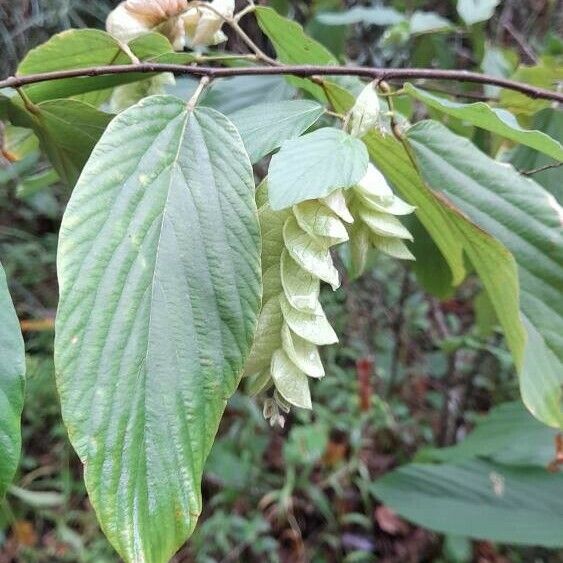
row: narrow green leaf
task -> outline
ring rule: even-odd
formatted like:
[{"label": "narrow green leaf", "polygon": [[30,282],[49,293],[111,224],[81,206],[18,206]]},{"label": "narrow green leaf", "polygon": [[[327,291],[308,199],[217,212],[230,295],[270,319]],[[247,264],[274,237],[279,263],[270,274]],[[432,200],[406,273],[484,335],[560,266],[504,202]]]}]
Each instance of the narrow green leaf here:
[{"label": "narrow green leaf", "polygon": [[551,473],[542,468],[517,467],[476,460],[471,460],[456,465],[412,464],[404,466],[373,483],[371,490],[373,494],[401,516],[415,523],[435,531],[518,545],[539,545],[547,547],[563,547],[563,532],[560,521],[563,511],[563,501],[560,491],[563,484],[563,475]]},{"label": "narrow green leaf", "polygon": [[17,316],[10,297],[4,271],[0,263],[0,501],[15,473],[20,456],[21,440],[20,419],[23,406],[24,390],[25,360],[24,344]]},{"label": "narrow green leaf", "polygon": [[336,189],[349,187],[357,183],[366,173],[368,162],[368,156],[365,144],[338,129],[328,127],[319,129],[296,139],[285,141],[282,145],[280,151],[273,156],[270,164],[268,178],[268,187],[270,203],[274,210],[282,209],[303,201],[327,196]]},{"label": "narrow green leaf", "polygon": [[12,103],[10,107],[10,119],[15,125],[33,129],[39,140],[43,149],[62,180],[73,187],[94,146],[101,136],[113,116],[100,111],[90,105],[74,99],[47,100],[33,106],[32,111],[28,111],[19,103]]},{"label": "narrow green leaf", "polygon": [[228,116],[237,128],[242,138],[252,163],[254,163],[281,146],[282,142],[299,136],[318,120],[324,112],[324,108],[316,102],[305,100],[289,100],[255,105],[236,111]]},{"label": "narrow green leaf", "polygon": [[103,530],[125,561],[167,562],[192,531],[202,507],[200,487],[203,469],[228,398],[234,393],[253,339],[260,302],[260,242],[252,170],[240,137],[231,123],[215,110],[200,108],[191,111],[184,101],[166,95],[148,98],[116,117],[95,149],[71,197],[62,222],[58,256],[60,300],[56,323],[55,362],[63,413],[71,441],[85,466],[85,483]]},{"label": "narrow green leaf", "polygon": [[[272,7],[257,6],[255,13],[260,27],[273,44],[278,59],[286,64],[338,65],[338,61],[324,46],[307,35],[300,24],[278,14]],[[326,99],[323,88],[306,79],[291,77],[287,79],[293,84],[308,91],[318,99],[322,100]]]},{"label": "narrow green leaf", "polygon": [[[519,304],[524,318],[534,327],[533,334],[528,330],[528,344],[524,354],[524,342],[507,333],[508,342],[520,371],[523,398],[530,411],[543,422],[555,426],[563,426],[562,392],[563,376],[563,303],[560,296],[563,285],[563,233],[561,227],[562,210],[553,197],[534,181],[518,174],[511,166],[494,161],[480,151],[466,139],[452,133],[438,122],[420,122],[409,130],[407,135],[424,176],[433,188],[443,193],[478,225],[503,243],[513,254],[517,263],[521,290]],[[487,288],[505,332],[511,329],[504,311],[499,310],[499,299],[505,299],[506,286],[497,279],[491,281],[498,285],[495,295]],[[517,315],[511,315],[514,330],[521,322]],[[473,265],[478,269],[477,257],[472,258]],[[493,275],[495,266],[491,262],[490,267]]]},{"label": "narrow green leaf", "polygon": [[306,35],[301,25],[278,14],[272,7],[257,6],[256,13],[259,25],[263,31],[273,43],[277,55],[280,61],[289,64],[313,64],[334,65],[338,64],[338,60],[322,45]]},{"label": "narrow green leaf", "polygon": [[[124,53],[117,40],[104,31],[93,29],[71,29],[53,36],[48,41],[29,51],[18,67],[16,75],[21,76],[38,73],[116,64],[126,64],[131,63],[129,56]],[[28,85],[23,88],[27,96],[34,102],[64,98],[98,90],[101,90],[147,78],[151,74],[133,73],[127,74],[71,78],[44,82]],[[130,46],[133,53],[141,60],[149,59],[173,50],[171,45],[165,37],[157,33],[149,33],[131,41]]]},{"label": "narrow green leaf", "polygon": [[479,22],[487,21],[493,16],[495,9],[501,0],[457,0],[457,10],[459,15],[466,25],[472,25]]},{"label": "narrow green leaf", "polygon": [[465,104],[451,101],[416,88],[410,84],[406,84],[405,89],[409,94],[427,105],[444,113],[458,118],[474,125],[535,149],[546,154],[559,161],[563,161],[563,146],[557,140],[538,130],[528,130],[521,127],[515,117],[509,112],[501,108],[492,108],[484,102],[477,102],[469,104]]}]

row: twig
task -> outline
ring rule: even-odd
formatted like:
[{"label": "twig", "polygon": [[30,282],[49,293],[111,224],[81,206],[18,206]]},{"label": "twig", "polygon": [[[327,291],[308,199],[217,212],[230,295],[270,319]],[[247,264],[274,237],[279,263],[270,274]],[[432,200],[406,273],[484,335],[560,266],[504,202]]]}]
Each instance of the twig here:
[{"label": "twig", "polygon": [[489,102],[494,101],[498,101],[498,98],[489,96],[476,92],[464,92],[452,91],[446,88],[442,88],[431,85],[421,84],[418,83],[414,85],[418,88],[426,91],[435,92],[448,95],[453,97],[460,98],[464,98],[479,101]]},{"label": "twig", "polygon": [[520,174],[527,176],[530,176],[550,169],[554,169],[559,167],[563,165],[563,162],[556,162],[558,163],[553,163],[544,165],[530,170],[524,171],[520,171]]},{"label": "twig", "polygon": [[508,79],[462,70],[447,70],[408,68],[380,68],[374,67],[291,65],[239,67],[228,68],[145,62],[140,64],[112,65],[64,70],[10,77],[0,81],[0,88],[17,88],[31,84],[68,78],[133,73],[153,73],[166,72],[215,78],[251,75],[291,75],[300,77],[325,76],[355,76],[381,80],[394,79],[404,81],[416,79],[429,79],[468,82],[493,85],[517,91],[532,98],[545,99],[563,103],[563,93],[544,89]]},{"label": "twig", "polygon": [[249,6],[233,17],[226,16],[210,4],[211,3],[195,1],[190,4],[190,6],[207,10],[212,12],[219,17],[232,28],[239,37],[251,50],[255,54],[258,59],[267,64],[273,66],[277,66],[282,64],[270,57],[259,48],[239,25],[238,21],[249,8],[255,9],[253,5]]}]

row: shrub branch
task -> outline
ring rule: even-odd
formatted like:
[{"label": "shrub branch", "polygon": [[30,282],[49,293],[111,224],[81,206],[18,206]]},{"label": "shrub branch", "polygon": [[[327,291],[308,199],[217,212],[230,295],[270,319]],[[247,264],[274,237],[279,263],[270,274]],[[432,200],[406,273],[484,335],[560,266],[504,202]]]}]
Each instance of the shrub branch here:
[{"label": "shrub branch", "polygon": [[563,93],[540,88],[516,81],[474,72],[461,70],[446,70],[419,68],[387,68],[348,66],[328,66],[294,65],[236,67],[231,68],[143,62],[138,64],[114,65],[65,70],[11,77],[0,81],[0,88],[16,88],[40,82],[69,78],[131,73],[147,73],[170,72],[177,74],[214,78],[230,77],[248,75],[291,75],[299,77],[330,76],[342,75],[363,77],[375,80],[397,80],[402,81],[426,79],[476,83],[496,86],[516,91],[532,98],[552,100],[563,104]]}]

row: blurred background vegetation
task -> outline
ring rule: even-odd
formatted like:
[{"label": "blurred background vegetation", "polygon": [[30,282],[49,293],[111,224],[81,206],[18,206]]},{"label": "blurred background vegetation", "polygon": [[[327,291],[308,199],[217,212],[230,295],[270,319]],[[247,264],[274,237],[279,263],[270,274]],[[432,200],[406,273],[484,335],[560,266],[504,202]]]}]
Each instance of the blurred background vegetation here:
[{"label": "blurred background vegetation", "polygon": [[[563,552],[541,548],[511,546],[433,532],[408,522],[380,502],[371,487],[375,479],[437,446],[450,446],[464,440],[479,418],[497,405],[519,399],[517,379],[498,326],[476,280],[470,277],[455,293],[439,299],[422,290],[411,267],[374,255],[369,273],[357,282],[345,277],[346,255],[341,260],[345,283],[337,292],[324,294],[325,307],[342,342],[325,350],[326,378],[313,384],[314,412],[292,412],[283,430],[269,428],[256,401],[239,393],[232,399],[208,464],[204,484],[205,510],[194,536],[173,561],[371,562],[474,561],[483,562],[563,562]],[[23,422],[23,457],[17,479],[0,511],[0,562],[115,562],[117,558],[100,532],[84,490],[79,463],[66,438],[54,385],[52,323],[57,302],[55,259],[58,227],[69,192],[55,178],[31,138],[12,132],[9,139],[13,162],[0,168],[0,253],[26,337],[29,380]],[[455,0],[398,0],[364,5],[367,12],[349,11],[360,3],[342,0],[291,1],[273,0],[271,6],[304,24],[308,32],[344,60],[371,66],[427,66],[481,70],[492,74],[511,75],[519,64],[536,65],[544,58],[562,56],[563,4],[549,0],[504,0],[489,19],[470,26],[461,26]],[[68,27],[103,27],[106,14],[117,2],[77,0],[17,0],[0,2],[0,75],[8,76],[28,50]],[[215,103],[224,109],[272,96],[274,82],[250,78],[216,90]],[[451,118],[447,125],[467,135],[489,152],[495,152],[494,139]],[[563,184],[560,171],[549,170],[535,177],[545,185]],[[532,150],[517,156],[525,169],[541,165]],[[269,46],[248,17],[247,30],[266,50]],[[497,95],[493,89],[478,91],[468,86],[467,97]],[[416,10],[428,12],[425,22],[411,16]],[[420,107],[399,108],[418,118]],[[382,7],[408,16],[400,21]],[[232,37],[228,49],[241,48]],[[507,442],[497,445],[505,453]]]}]

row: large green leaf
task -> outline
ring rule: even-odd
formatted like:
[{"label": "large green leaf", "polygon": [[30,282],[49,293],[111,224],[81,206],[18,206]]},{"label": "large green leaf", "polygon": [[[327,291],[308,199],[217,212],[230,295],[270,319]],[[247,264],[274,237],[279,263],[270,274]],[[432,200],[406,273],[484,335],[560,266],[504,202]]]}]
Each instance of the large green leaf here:
[{"label": "large green leaf", "polygon": [[242,138],[252,163],[256,162],[280,146],[283,141],[297,137],[315,123],[324,112],[324,108],[316,102],[304,100],[290,100],[271,103],[258,104],[237,111],[228,116],[237,128]]},{"label": "large green leaf", "polygon": [[112,116],[98,110],[90,105],[74,99],[45,100],[28,110],[18,101],[11,103],[9,110],[10,120],[16,125],[32,129],[38,137],[42,147],[61,178],[69,185],[74,185],[94,146],[111,120]]},{"label": "large green leaf", "polygon": [[20,455],[21,442],[20,421],[23,404],[25,365],[25,357],[24,344],[17,316],[12,303],[8,289],[4,271],[0,263],[0,501],[4,495],[8,485],[14,476]]},{"label": "large green leaf", "polygon": [[153,96],[123,112],[111,124],[96,147],[72,195],[62,222],[58,256],[60,302],[56,323],[55,362],[63,415],[71,441],[85,466],[85,483],[103,530],[122,557],[128,561],[166,562],[191,533],[201,510],[200,484],[204,465],[227,401],[236,389],[253,338],[261,296],[260,267],[260,240],[251,166],[238,133],[230,121],[212,108],[191,109],[183,100],[167,96]]},{"label": "large green leaf", "polygon": [[[540,170],[533,174],[533,179],[540,184],[549,192],[556,197],[559,202],[563,202],[563,193],[562,168],[552,168],[541,170],[541,168],[555,163],[549,157],[526,146],[519,146],[515,151],[510,161],[518,171],[529,171]],[[537,113],[534,117],[533,127],[547,134],[559,142],[563,143],[563,111],[551,108],[547,108]]]},{"label": "large green leaf", "polygon": [[492,409],[490,413],[479,422],[474,430],[458,444],[452,447],[421,450],[417,455],[416,459],[421,461],[426,460],[449,462],[457,462],[475,457],[484,457],[500,463],[525,466],[530,465],[546,468],[555,456],[555,439],[557,431],[546,426],[534,418],[524,407],[521,401],[502,404]]},{"label": "large green leaf", "polygon": [[469,104],[465,104],[451,101],[416,88],[410,84],[406,84],[405,89],[410,95],[429,106],[442,112],[517,142],[528,146],[546,154],[559,161],[563,161],[563,146],[557,140],[538,130],[528,130],[521,127],[515,117],[509,111],[499,108],[492,108],[484,102],[477,102]]},{"label": "large green leaf", "polygon": [[[21,76],[38,73],[115,64],[126,64],[131,62],[129,56],[125,53],[116,39],[101,30],[89,29],[75,29],[62,32],[52,37],[45,43],[29,51],[18,67],[17,75]],[[136,73],[124,73],[126,74],[91,77],[81,77],[42,82],[23,87],[27,96],[34,102],[63,98],[97,90],[101,90],[147,78],[151,75]],[[156,33],[150,33],[130,41],[130,49],[141,60],[149,59],[172,51],[172,47],[165,37]]]},{"label": "large green leaf", "polygon": [[366,172],[369,159],[365,145],[359,140],[338,129],[328,127],[319,129],[296,139],[283,142],[280,151],[273,156],[270,164],[268,176],[268,188],[270,204],[274,210],[282,209],[302,201],[326,196],[336,189],[349,187],[360,181]]},{"label": "large green leaf", "polygon": [[563,498],[560,491],[563,486],[563,475],[551,473],[542,468],[513,466],[478,460],[471,460],[458,464],[412,464],[404,466],[370,485],[372,493],[400,515],[418,524],[439,532],[513,544],[563,547],[563,529],[560,522],[563,517]]},{"label": "large green leaf", "polygon": [[518,284],[516,264],[513,257],[503,244],[474,224],[447,198],[441,194],[438,188],[434,191],[423,182],[402,144],[391,136],[386,137],[374,132],[364,138],[371,156],[382,172],[394,185],[401,195],[410,203],[417,206],[417,216],[436,244],[452,270],[452,281],[456,286],[464,279],[465,273],[463,257],[465,253],[473,264],[495,307],[496,312],[505,332],[508,343],[518,363],[521,363],[524,349],[525,334],[521,323],[518,302]]},{"label": "large green leaf", "polygon": [[[521,370],[521,388],[524,401],[532,413],[545,423],[555,426],[563,426],[563,411],[561,406],[563,377],[563,302],[560,291],[563,286],[563,232],[561,226],[562,210],[553,197],[534,181],[518,174],[511,166],[496,162],[484,154],[465,138],[456,135],[437,122],[420,122],[410,129],[407,135],[424,177],[432,188],[444,194],[479,226],[502,242],[513,254],[518,265],[520,285],[520,308],[527,327],[528,341],[525,352],[507,335],[517,365]],[[498,297],[489,294],[506,332],[508,328],[498,308]],[[480,264],[472,260],[477,270]]]}]

